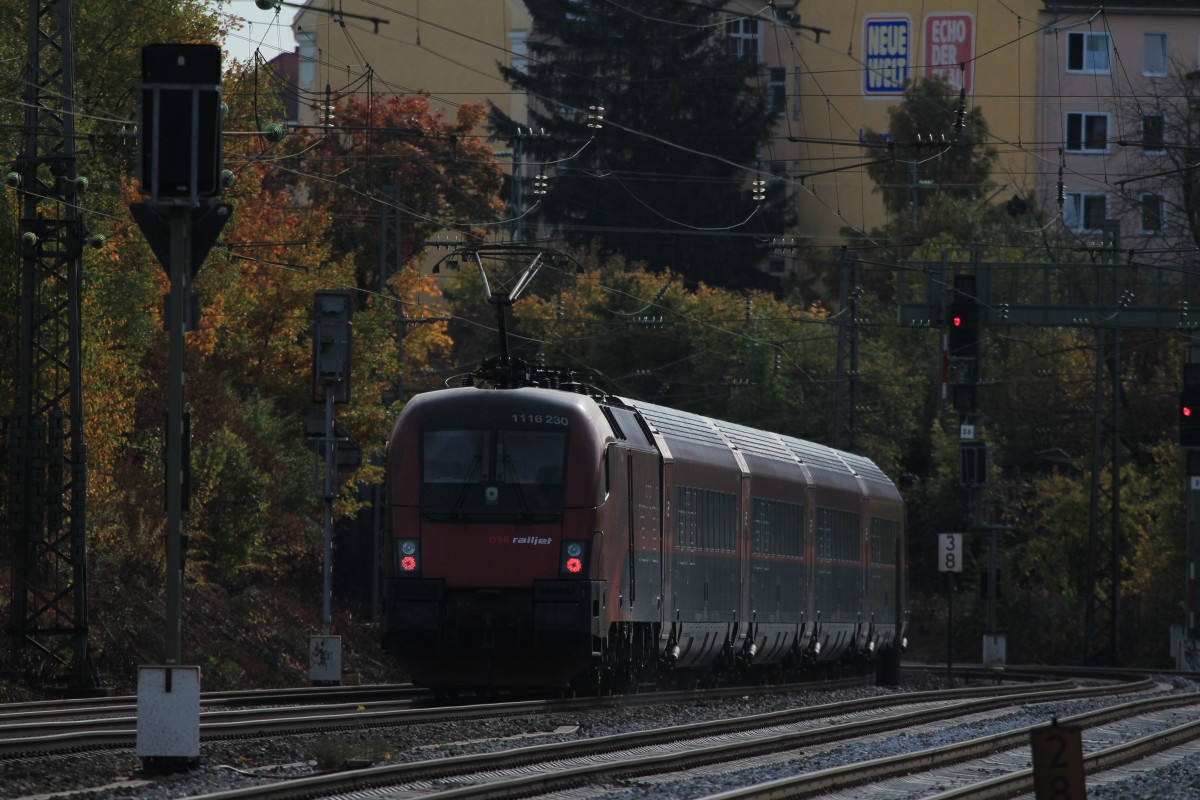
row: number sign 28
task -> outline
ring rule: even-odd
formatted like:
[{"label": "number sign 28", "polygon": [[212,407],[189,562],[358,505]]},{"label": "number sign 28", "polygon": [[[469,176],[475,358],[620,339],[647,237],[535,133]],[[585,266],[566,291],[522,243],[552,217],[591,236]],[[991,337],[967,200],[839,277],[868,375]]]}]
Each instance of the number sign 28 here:
[{"label": "number sign 28", "polygon": [[943,533],[938,535],[938,572],[952,572],[961,573],[963,560],[962,549],[962,533]]}]

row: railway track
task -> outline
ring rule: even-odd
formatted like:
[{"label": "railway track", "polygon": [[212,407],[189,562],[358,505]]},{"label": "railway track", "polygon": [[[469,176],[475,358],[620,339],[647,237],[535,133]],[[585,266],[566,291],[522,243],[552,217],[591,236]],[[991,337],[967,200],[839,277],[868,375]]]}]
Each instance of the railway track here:
[{"label": "railway track", "polygon": [[[1036,726],[1023,726],[1007,732],[866,763],[828,769],[707,796],[702,800],[780,800],[818,795],[825,797],[892,798],[902,794],[929,792],[936,786],[957,783],[954,788],[920,795],[929,800],[986,800],[1019,796],[1034,791],[1034,771],[1028,767],[1030,733]],[[1200,693],[1189,694],[1139,700],[1106,709],[1059,720],[1060,724],[1085,727],[1085,744],[1123,735],[1118,724],[1133,719],[1163,723],[1160,729],[1085,755],[1083,772],[1087,775],[1122,766],[1200,738]],[[955,764],[953,773],[945,768]]]},{"label": "railway track", "polygon": [[[616,735],[320,775],[204,795],[204,800],[239,800],[251,798],[336,797],[348,793],[367,798],[369,790],[387,788],[387,797],[425,796],[431,794],[450,800],[524,797],[585,787],[641,782],[715,766],[727,770],[731,764],[775,756],[920,725],[956,725],[973,715],[984,715],[1016,705],[1070,701],[1149,691],[1154,685],[1148,680],[1133,684],[1082,688],[1060,686],[1038,690],[1012,686],[900,694]],[[1182,702],[1177,699],[1159,700],[1160,705]],[[828,785],[810,791],[827,791]]]},{"label": "railway track", "polygon": [[[200,736],[202,742],[253,736],[322,733],[387,726],[435,723],[569,711],[580,712],[615,707],[727,697],[751,691],[744,686],[713,690],[668,692],[588,698],[497,702],[430,707],[430,693],[407,686],[379,686],[213,693],[201,697]],[[44,753],[133,747],[136,743],[136,698],[127,697],[93,701],[56,701],[0,706],[0,759]],[[754,691],[787,692],[855,686],[868,682],[865,676],[808,684],[794,684],[760,688]]]},{"label": "railway track", "polygon": [[[1029,762],[1029,723],[1009,722],[1004,733],[979,736],[977,730],[1018,709],[1035,709],[1037,725],[1089,703],[1120,704],[1103,713],[1137,720],[1148,715],[1179,715],[1169,708],[1183,702],[1188,723],[1196,719],[1200,698],[1177,694],[1152,697],[1152,707],[1128,697],[1165,690],[1147,679],[1084,688],[1064,679],[1031,687],[1010,684],[868,697],[810,706],[818,694],[782,701],[802,707],[748,715],[748,710],[774,707],[770,699],[749,700],[756,690],[738,686],[721,692],[678,692],[561,701],[536,701],[420,709],[398,697],[373,701],[347,687],[312,704],[315,695],[302,690],[303,704],[272,709],[245,697],[247,707],[230,708],[218,697],[202,715],[203,767],[171,784],[116,767],[85,785],[62,778],[52,786],[63,796],[86,789],[95,797],[138,797],[122,775],[154,795],[213,799],[297,797],[403,797],[485,798],[527,796],[570,790],[573,796],[602,798],[605,786],[640,786],[647,795],[698,798],[836,796],[834,786],[854,786],[841,797],[928,797],[953,788],[945,797],[999,797],[1022,793]],[[102,753],[101,763],[133,764],[134,720],[127,731],[76,732],[74,744],[25,743],[30,749],[0,740],[0,771],[12,774],[62,767],[63,774]],[[408,760],[334,772],[314,775],[302,741],[360,741],[364,734],[390,744],[388,757]],[[1116,723],[1094,713],[1081,717],[1091,769],[1101,769],[1119,756],[1100,751],[1177,726],[1176,738],[1196,735],[1195,728],[1158,718],[1152,730],[1112,732]],[[673,722],[686,707],[723,719],[611,734],[651,719]],[[0,727],[31,724],[30,709],[0,708]],[[240,769],[237,754],[261,749],[278,755],[243,763],[249,769]],[[963,741],[940,747],[927,746],[938,730]],[[107,747],[95,742],[120,740],[124,743],[78,755],[70,751]],[[27,797],[46,796],[34,782],[25,784]],[[981,683],[996,672],[959,673]],[[911,752],[888,752],[887,743],[898,740]],[[519,748],[532,737],[553,743]],[[119,716],[122,703],[112,702],[109,716]],[[788,770],[808,774],[779,779]],[[1146,741],[1132,753],[1155,747]],[[319,737],[289,735],[316,731]],[[765,766],[777,772],[762,779]],[[736,785],[739,793],[719,793]]]}]

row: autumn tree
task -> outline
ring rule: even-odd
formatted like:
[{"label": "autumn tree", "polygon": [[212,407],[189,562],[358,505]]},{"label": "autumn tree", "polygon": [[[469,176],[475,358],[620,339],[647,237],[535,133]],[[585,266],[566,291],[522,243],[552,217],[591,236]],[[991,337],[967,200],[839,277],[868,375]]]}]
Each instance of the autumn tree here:
[{"label": "autumn tree", "polygon": [[335,219],[330,241],[334,258],[355,257],[355,286],[378,291],[385,213],[398,213],[400,224],[400,261],[406,265],[434,233],[446,228],[471,238],[484,237],[499,228],[501,205],[498,198],[503,176],[490,147],[475,134],[485,113],[479,104],[462,104],[453,120],[429,108],[425,96],[349,97],[337,101],[335,108],[336,126],[298,136],[295,161],[276,165],[272,182],[301,186],[314,202],[331,207]]}]

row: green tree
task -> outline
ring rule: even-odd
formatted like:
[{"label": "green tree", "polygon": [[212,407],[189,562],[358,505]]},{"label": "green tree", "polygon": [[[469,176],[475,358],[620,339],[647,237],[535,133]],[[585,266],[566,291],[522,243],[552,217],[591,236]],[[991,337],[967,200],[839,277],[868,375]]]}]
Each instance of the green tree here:
[{"label": "green tree", "polygon": [[880,157],[867,164],[867,171],[883,198],[885,209],[894,217],[935,213],[942,199],[977,200],[987,192],[989,176],[997,158],[996,150],[988,145],[989,129],[980,106],[967,107],[965,98],[955,94],[943,77],[933,77],[914,82],[905,91],[903,101],[888,109],[889,123],[886,136],[869,129],[863,134],[867,143],[887,147],[876,151]]},{"label": "green tree", "polygon": [[766,285],[755,264],[762,258],[746,234],[778,234],[791,221],[782,183],[769,186],[767,202],[757,206],[750,195],[750,180],[766,178],[770,168],[758,157],[776,117],[762,88],[756,54],[733,52],[734,43],[720,34],[724,1],[706,5],[660,0],[638,3],[636,11],[600,0],[537,0],[527,3],[537,35],[529,38],[530,61],[519,69],[500,70],[513,88],[535,99],[528,122],[548,135],[531,136],[496,105],[490,108],[490,122],[497,136],[507,141],[522,162],[545,171],[550,183],[538,206],[543,219],[569,243],[579,247],[596,240],[604,254],[620,253],[657,271],[668,267],[689,281],[731,287]]},{"label": "green tree", "polygon": [[[513,357],[572,370],[609,392],[833,445],[833,410],[836,403],[838,322],[823,308],[762,292],[738,292],[704,286],[693,288],[672,272],[653,272],[635,264],[586,252],[566,268],[549,267],[538,274],[530,292],[513,307],[510,341]],[[876,459],[889,474],[896,475],[911,441],[920,437],[922,421],[912,402],[923,374],[902,357],[897,350],[907,339],[864,327],[862,334],[858,404],[863,407],[857,449]],[[482,303],[477,272],[463,271],[448,292],[457,314],[473,313]],[[576,274],[575,262],[585,268]]]}]

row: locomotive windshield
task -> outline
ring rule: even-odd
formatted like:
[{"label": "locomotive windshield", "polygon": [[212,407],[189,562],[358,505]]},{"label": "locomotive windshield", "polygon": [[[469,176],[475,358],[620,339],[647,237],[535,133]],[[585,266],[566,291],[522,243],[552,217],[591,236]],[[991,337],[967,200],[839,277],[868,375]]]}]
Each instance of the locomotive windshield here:
[{"label": "locomotive windshield", "polygon": [[512,519],[513,515],[549,520],[561,513],[564,501],[563,480],[567,437],[565,431],[445,429],[425,431],[422,440],[422,474],[421,497],[422,512],[433,517],[494,517],[501,521]]}]

